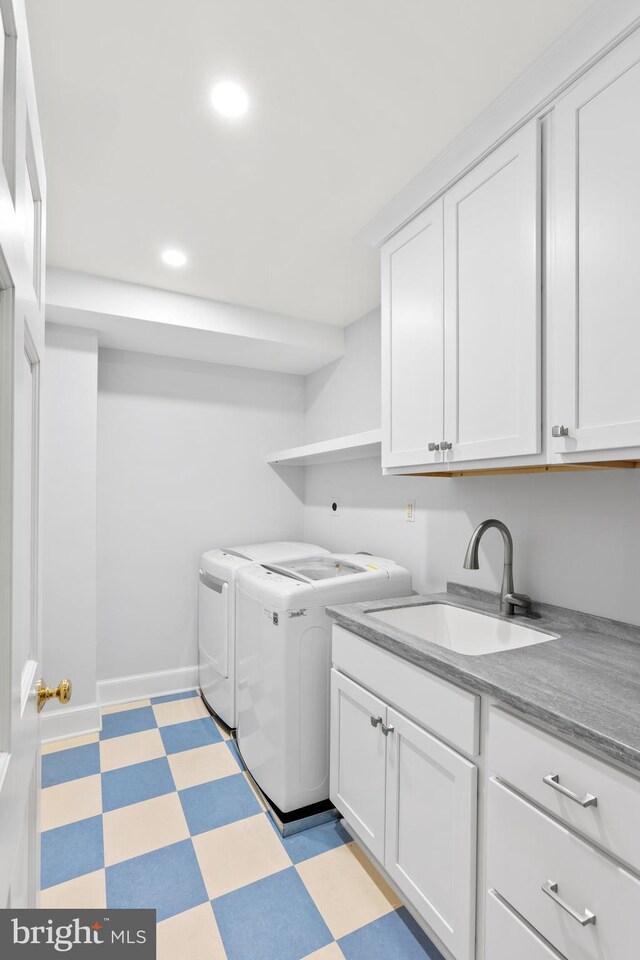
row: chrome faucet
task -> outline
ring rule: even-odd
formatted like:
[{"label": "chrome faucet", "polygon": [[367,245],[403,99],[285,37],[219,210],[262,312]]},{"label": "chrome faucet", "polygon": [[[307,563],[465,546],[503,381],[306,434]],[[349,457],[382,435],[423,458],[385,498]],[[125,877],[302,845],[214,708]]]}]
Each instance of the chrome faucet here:
[{"label": "chrome faucet", "polygon": [[504,543],[504,562],[503,575],[500,599],[500,612],[507,616],[514,616],[517,607],[524,615],[528,614],[531,606],[531,599],[527,595],[514,592],[513,571],[513,541],[510,531],[504,523],[495,519],[488,519],[479,524],[472,535],[467,550],[464,562],[464,569],[479,569],[478,555],[480,542],[485,532],[491,528],[496,528],[502,535]]}]

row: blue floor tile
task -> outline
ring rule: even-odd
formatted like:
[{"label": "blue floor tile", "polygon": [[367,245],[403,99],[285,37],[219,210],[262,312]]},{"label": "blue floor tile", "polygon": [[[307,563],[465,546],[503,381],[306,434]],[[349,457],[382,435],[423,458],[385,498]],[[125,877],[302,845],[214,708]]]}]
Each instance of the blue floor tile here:
[{"label": "blue floor tile", "polygon": [[97,742],[82,746],[47,754],[42,757],[42,788],[100,773],[99,745]]},{"label": "blue floor tile", "polygon": [[343,828],[337,819],[327,822],[288,837],[284,837],[276,830],[292,862],[297,864],[348,842],[352,839]]},{"label": "blue floor tile", "polygon": [[226,740],[227,746],[242,769],[245,769],[245,765],[237,746],[236,740],[232,738],[227,741]]},{"label": "blue floor tile", "polygon": [[209,717],[161,727],[160,731],[167,755],[221,741],[222,737],[214,723]]},{"label": "blue floor tile", "polygon": [[292,867],[213,900],[212,904],[228,960],[298,960],[332,942],[333,938],[313,901],[297,873]]},{"label": "blue floor tile", "polygon": [[104,868],[104,849],[102,823],[102,816],[96,816],[43,832],[41,839],[41,888],[44,889],[97,870]]},{"label": "blue floor tile", "polygon": [[338,940],[339,946],[347,960],[445,960],[440,953],[404,907],[373,922]]},{"label": "blue floor tile", "polygon": [[108,811],[175,791],[175,785],[166,756],[156,759],[131,765],[111,771],[102,774],[102,799],[103,811]]},{"label": "blue floor tile", "polygon": [[197,690],[191,690],[189,691],[159,696],[151,698],[151,703],[156,704],[195,697],[199,695]]},{"label": "blue floor tile", "polygon": [[243,775],[239,773],[179,791],[179,795],[191,835],[193,836],[242,819],[261,813],[261,808]]},{"label": "blue floor tile", "polygon": [[193,847],[192,841],[187,839],[106,868],[107,903],[109,908],[154,908],[157,912],[157,920],[161,921],[207,901],[207,894]]},{"label": "blue floor tile", "polygon": [[103,727],[99,738],[103,740],[151,729],[158,726],[151,706],[146,706],[110,714],[103,716]]}]

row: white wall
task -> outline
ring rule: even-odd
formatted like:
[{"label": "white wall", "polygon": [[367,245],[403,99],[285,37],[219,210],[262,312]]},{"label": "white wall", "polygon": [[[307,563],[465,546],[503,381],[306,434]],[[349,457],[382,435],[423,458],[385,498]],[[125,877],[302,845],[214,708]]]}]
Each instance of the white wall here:
[{"label": "white wall", "polygon": [[[494,531],[484,539],[479,571],[464,571],[462,564],[469,537],[478,521],[494,516],[508,523],[515,540],[515,588],[537,599],[640,624],[640,592],[637,587],[640,558],[640,471],[634,470],[459,478],[382,477],[378,459],[307,467],[305,490],[305,539],[327,541],[336,550],[364,550],[389,556],[407,565],[413,573],[415,588],[420,592],[444,589],[447,579],[495,590],[499,589],[502,571],[502,540]],[[361,397],[353,397],[353,387],[373,395],[379,376],[379,357],[368,351],[366,368],[348,353],[353,345],[379,343],[379,316],[372,315],[347,329],[347,352],[343,360],[307,378],[307,407],[311,426],[327,437],[374,427],[369,410],[362,411]],[[406,500],[416,500],[416,521],[410,524],[403,519]],[[352,420],[344,427],[348,410],[359,408],[365,419],[359,425]],[[341,515],[333,519],[329,505],[337,497]]]},{"label": "white wall", "polygon": [[199,553],[208,548],[264,539],[301,538],[303,528],[302,473],[296,470],[285,479],[264,462],[268,451],[294,445],[302,441],[304,381],[302,377],[101,349],[99,367],[98,420],[98,672],[100,680],[187,667],[197,664],[197,573]]},{"label": "white wall", "polygon": [[345,353],[342,358],[331,363],[305,378],[305,440],[311,443],[380,427],[380,309],[378,308],[345,328]]},{"label": "white wall", "polygon": [[[96,703],[96,434],[98,349],[97,336],[89,332],[48,324],[46,331],[46,359],[43,386],[43,675],[51,686],[64,677],[72,678],[73,686],[72,711]],[[43,735],[47,737],[63,730],[66,716],[56,714],[61,705],[52,700],[43,715]]]}]

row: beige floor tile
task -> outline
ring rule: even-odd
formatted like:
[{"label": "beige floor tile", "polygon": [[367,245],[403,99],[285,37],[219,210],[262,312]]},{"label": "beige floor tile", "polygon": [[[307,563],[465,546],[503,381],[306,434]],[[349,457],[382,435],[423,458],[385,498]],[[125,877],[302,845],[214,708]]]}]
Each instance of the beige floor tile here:
[{"label": "beige floor tile", "polygon": [[297,870],[333,936],[337,939],[386,914],[400,906],[400,902],[390,888],[374,869],[355,844],[350,843],[298,864]]},{"label": "beige floor tile", "polygon": [[137,763],[165,756],[165,749],[158,729],[153,729],[100,741],[100,757],[101,771],[104,772]]},{"label": "beige floor tile", "polygon": [[291,866],[291,861],[265,814],[259,814],[219,828],[192,838],[209,898],[214,898]]},{"label": "beige floor tile", "polygon": [[190,836],[177,792],[104,813],[103,819],[105,860],[107,866],[129,859],[182,840]]},{"label": "beige floor tile", "polygon": [[158,725],[163,726],[205,718],[210,716],[206,708],[199,697],[191,697],[189,698],[155,704],[152,706]]},{"label": "beige floor tile", "polygon": [[106,908],[106,895],[105,870],[100,870],[42,890],[40,896],[40,907],[46,909],[81,909]]},{"label": "beige floor tile", "polygon": [[239,767],[235,758],[225,743],[216,743],[184,751],[168,756],[168,761],[178,790],[182,789],[238,773]]},{"label": "beige floor tile", "polygon": [[181,960],[186,957],[190,960],[226,960],[226,955],[211,905],[206,903],[160,922],[157,926],[157,960]]},{"label": "beige floor tile", "polygon": [[80,746],[92,743],[97,742],[99,738],[99,732],[94,732],[75,737],[42,744],[41,751],[42,755],[45,755]]},{"label": "beige floor tile", "polygon": [[337,943],[334,942],[307,956],[302,960],[344,960],[344,956]]},{"label": "beige floor tile", "polygon": [[97,774],[45,788],[41,791],[41,831],[49,830],[76,821],[102,814],[101,776]]},{"label": "beige floor tile", "polygon": [[151,705],[150,699],[142,699],[139,700],[105,706],[101,708],[102,715],[112,714],[132,709],[135,709]]}]

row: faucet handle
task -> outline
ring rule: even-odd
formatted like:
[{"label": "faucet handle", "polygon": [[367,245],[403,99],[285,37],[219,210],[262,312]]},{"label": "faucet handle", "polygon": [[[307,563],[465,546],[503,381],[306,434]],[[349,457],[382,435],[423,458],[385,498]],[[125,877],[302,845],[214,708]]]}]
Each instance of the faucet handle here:
[{"label": "faucet handle", "polygon": [[513,607],[521,608],[522,613],[528,614],[531,608],[532,602],[531,598],[528,595],[514,592],[504,595],[504,602],[511,605]]}]

